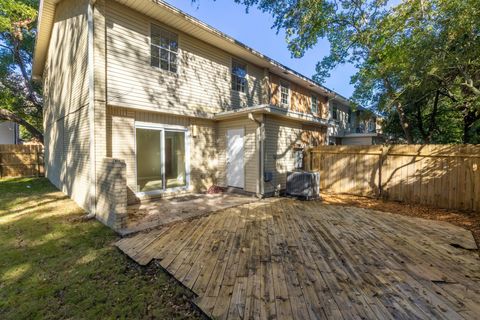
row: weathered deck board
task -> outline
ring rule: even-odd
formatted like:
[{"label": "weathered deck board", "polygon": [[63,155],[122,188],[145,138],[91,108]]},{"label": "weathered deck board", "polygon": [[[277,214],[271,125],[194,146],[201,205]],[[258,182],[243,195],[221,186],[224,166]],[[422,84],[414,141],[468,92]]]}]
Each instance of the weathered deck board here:
[{"label": "weathered deck board", "polygon": [[396,319],[400,318],[439,319],[473,319],[480,314],[480,259],[471,233],[461,228],[445,223],[412,218],[365,209],[325,205],[320,202],[300,202],[289,199],[270,199],[224,210],[192,221],[185,221],[120,240],[116,245],[141,265],[157,258],[163,267],[198,296],[195,302],[205,313],[217,319]]}]

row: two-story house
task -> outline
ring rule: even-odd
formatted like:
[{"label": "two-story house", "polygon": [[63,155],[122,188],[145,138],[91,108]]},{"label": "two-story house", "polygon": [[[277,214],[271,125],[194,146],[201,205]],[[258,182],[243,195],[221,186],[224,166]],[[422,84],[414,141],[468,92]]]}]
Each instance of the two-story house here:
[{"label": "two-story house", "polygon": [[44,118],[46,177],[81,206],[115,229],[122,221],[113,213],[123,211],[126,205],[139,198],[181,191],[203,191],[211,185],[229,186],[265,197],[285,187],[286,172],[295,168],[297,153],[307,146],[326,144],[329,100],[335,102],[338,96],[333,92],[200,21],[161,1],[143,0],[42,0],[40,7],[37,39],[32,73],[44,86]]},{"label": "two-story house", "polygon": [[330,113],[328,132],[328,144],[333,145],[371,145],[383,143],[383,139],[381,127],[381,119],[371,111],[359,106],[353,109],[349,102],[344,99],[338,99],[329,103]]}]

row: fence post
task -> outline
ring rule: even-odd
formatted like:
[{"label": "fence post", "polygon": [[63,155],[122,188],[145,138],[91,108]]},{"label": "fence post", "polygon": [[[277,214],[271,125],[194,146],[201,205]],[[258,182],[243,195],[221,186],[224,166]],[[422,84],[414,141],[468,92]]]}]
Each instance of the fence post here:
[{"label": "fence post", "polygon": [[382,197],[382,199],[384,195],[383,180],[383,169],[384,163],[387,158],[388,154],[390,151],[390,147],[383,145],[382,144],[381,151],[379,166],[379,197]]},{"label": "fence post", "polygon": [[36,165],[36,176],[39,177],[40,175],[40,167],[39,160],[40,162],[38,151],[39,148],[37,146],[35,149]]}]

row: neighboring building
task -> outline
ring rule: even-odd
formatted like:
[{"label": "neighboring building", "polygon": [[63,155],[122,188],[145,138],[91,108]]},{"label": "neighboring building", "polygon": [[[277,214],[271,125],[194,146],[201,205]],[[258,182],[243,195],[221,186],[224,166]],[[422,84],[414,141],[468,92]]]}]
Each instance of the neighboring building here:
[{"label": "neighboring building", "polygon": [[122,1],[104,0],[43,0],[40,7],[39,26],[32,73],[35,78],[43,81],[46,176],[84,208],[112,227],[121,227],[127,196],[129,204],[139,198],[180,191],[203,191],[213,184],[234,187],[262,196],[271,194],[285,187],[286,172],[294,169],[303,148],[327,143],[328,101],[346,103],[346,99],[171,6],[161,1],[141,0]]},{"label": "neighboring building", "polygon": [[8,121],[1,121],[0,124],[0,144],[18,144],[20,143],[19,132],[19,127],[16,123]]},{"label": "neighboring building", "polygon": [[368,145],[379,144],[383,142],[383,138],[381,128],[381,122],[379,117],[369,110],[361,107],[352,108],[349,103],[334,101],[330,101],[330,114],[331,116],[329,120],[330,124],[328,130],[328,144],[335,145]]}]

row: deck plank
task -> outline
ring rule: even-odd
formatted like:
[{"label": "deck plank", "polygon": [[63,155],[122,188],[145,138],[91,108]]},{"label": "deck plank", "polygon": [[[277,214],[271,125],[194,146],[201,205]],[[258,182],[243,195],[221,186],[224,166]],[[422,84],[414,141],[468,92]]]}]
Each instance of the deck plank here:
[{"label": "deck plank", "polygon": [[164,268],[198,296],[194,302],[208,315],[216,319],[425,319],[474,319],[480,312],[480,259],[475,251],[476,245],[470,232],[444,222],[430,221],[359,208],[325,205],[320,201],[303,202],[287,199],[269,199],[219,211],[211,215],[144,232],[118,241],[117,246],[141,265],[156,258]]}]

